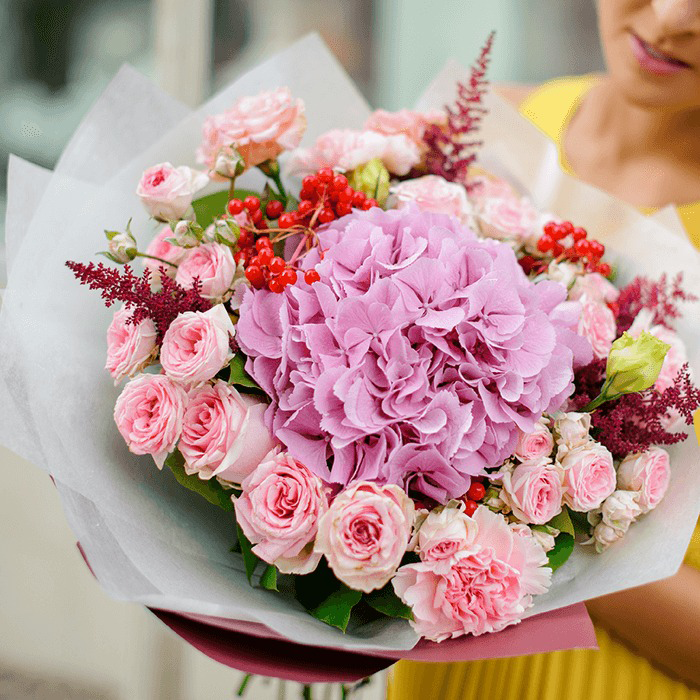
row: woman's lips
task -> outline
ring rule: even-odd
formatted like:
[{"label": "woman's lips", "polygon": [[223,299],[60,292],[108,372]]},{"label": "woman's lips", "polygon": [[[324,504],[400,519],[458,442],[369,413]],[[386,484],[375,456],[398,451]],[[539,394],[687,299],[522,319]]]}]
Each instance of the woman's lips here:
[{"label": "woman's lips", "polygon": [[663,52],[646,42],[635,34],[631,33],[630,38],[632,51],[635,57],[642,68],[647,71],[659,75],[670,75],[679,73],[690,68],[690,65]]}]

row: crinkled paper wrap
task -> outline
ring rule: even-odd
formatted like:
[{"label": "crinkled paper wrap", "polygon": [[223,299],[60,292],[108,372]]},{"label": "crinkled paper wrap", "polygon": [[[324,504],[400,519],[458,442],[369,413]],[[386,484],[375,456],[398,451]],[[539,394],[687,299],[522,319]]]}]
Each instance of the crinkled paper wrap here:
[{"label": "crinkled paper wrap", "polygon": [[[78,285],[63,263],[69,259],[88,262],[103,245],[102,230],[123,228],[129,218],[142,248],[157,230],[133,192],[144,168],[165,160],[192,166],[204,116],[225,109],[237,97],[284,84],[305,101],[309,125],[302,145],[308,145],[322,132],[335,127],[360,127],[370,110],[319,38],[310,36],[251,71],[192,113],[128,68],[121,71],[74,135],[53,174],[15,158],[11,159],[7,227],[8,282],[0,315],[0,442],[53,475],[69,521],[100,583],[112,596],[166,610],[261,624],[299,643],[369,652],[412,649],[418,638],[404,621],[380,620],[343,634],[308,616],[297,603],[248,585],[240,557],[229,551],[234,536],[230,519],[178,485],[168,470],[159,473],[149,458],[130,455],[114,425],[112,411],[118,392],[104,368],[106,332],[113,311],[104,309],[97,295]],[[532,126],[494,97],[484,127],[485,165],[514,179],[539,204],[586,226],[607,244],[620,263],[622,280],[637,272],[653,275],[684,270],[688,286],[700,293],[697,255],[685,238],[666,227],[678,226],[670,212],[664,226],[640,216],[636,211],[560,173],[553,148]],[[697,469],[697,449],[690,441],[673,450],[673,480],[662,506],[634,526],[624,543],[599,556],[580,550],[555,576],[551,592],[539,598],[531,614],[557,609],[593,597],[671,575],[680,564],[700,503],[700,473]],[[466,74],[452,65],[439,77],[424,98],[425,104],[439,106],[453,99],[455,79]],[[699,330],[688,321],[680,328],[697,362]],[[581,633],[561,645],[590,646],[590,633]],[[241,185],[261,185],[254,172],[241,177]],[[509,655],[507,648],[491,655]]]}]

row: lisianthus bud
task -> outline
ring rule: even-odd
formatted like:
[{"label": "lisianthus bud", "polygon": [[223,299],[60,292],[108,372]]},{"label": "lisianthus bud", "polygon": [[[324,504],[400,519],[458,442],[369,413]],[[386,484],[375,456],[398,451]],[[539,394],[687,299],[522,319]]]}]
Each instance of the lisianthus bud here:
[{"label": "lisianthus bud", "polygon": [[130,223],[128,223],[125,232],[109,231],[104,231],[108,241],[108,252],[104,253],[108,258],[117,263],[122,264],[128,263],[136,257],[138,249],[136,241],[130,230]]},{"label": "lisianthus bud", "polygon": [[644,330],[636,339],[625,333],[613,343],[608,356],[606,372],[607,380],[607,395],[612,396],[629,393],[640,392],[653,386],[660,372],[667,352],[670,346]]},{"label": "lisianthus bud", "polygon": [[356,190],[362,191],[368,196],[375,199],[380,206],[384,204],[389,194],[389,188],[390,178],[388,170],[380,158],[374,158],[368,162],[354,169],[349,178],[350,185]]},{"label": "lisianthus bud", "polygon": [[215,173],[223,177],[231,179],[236,177],[244,172],[246,167],[245,161],[237,149],[231,145],[221,148],[217,155],[214,167]]},{"label": "lisianthus bud", "polygon": [[173,235],[169,242],[182,248],[192,248],[198,246],[202,237],[202,228],[195,222],[188,220],[180,220],[172,225]]},{"label": "lisianthus bud", "polygon": [[237,223],[232,219],[216,219],[213,224],[213,235],[215,242],[226,244],[235,244],[238,240],[240,236],[240,229]]}]

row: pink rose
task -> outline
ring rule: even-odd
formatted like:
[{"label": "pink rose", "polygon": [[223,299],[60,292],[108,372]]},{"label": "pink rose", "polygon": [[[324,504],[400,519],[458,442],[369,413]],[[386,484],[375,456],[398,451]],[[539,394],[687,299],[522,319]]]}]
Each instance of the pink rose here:
[{"label": "pink rose", "polygon": [[589,340],[595,357],[601,359],[606,358],[616,337],[617,329],[615,318],[611,310],[603,303],[585,295],[580,299],[581,311],[578,327],[578,333]]},{"label": "pink rose", "polygon": [[578,300],[585,295],[592,300],[607,304],[617,301],[620,293],[618,289],[599,273],[590,273],[578,277],[575,282],[569,294],[570,300]]},{"label": "pink rose", "polygon": [[561,467],[553,463],[547,458],[540,458],[518,464],[513,470],[505,470],[501,478],[502,488],[500,497],[511,509],[514,515],[522,522],[539,525],[545,524],[562,510],[563,486],[563,475]]},{"label": "pink rose", "polygon": [[238,150],[248,168],[253,167],[276,157],[285,150],[296,148],[299,144],[306,128],[305,108],[302,100],[293,98],[288,88],[280,88],[239,99],[226,112],[208,117],[203,124],[203,140],[197,152],[197,161],[214,169],[219,151],[223,148],[232,146]]},{"label": "pink rose", "polygon": [[360,131],[335,129],[321,135],[311,149],[299,149],[291,155],[287,164],[287,171],[293,175],[303,175],[314,172],[323,167],[328,167],[343,171],[350,171],[376,158],[382,160],[389,171],[397,175],[406,175],[412,167],[420,162],[420,153],[415,144],[403,135],[386,136],[373,131]]},{"label": "pink rose", "polygon": [[668,452],[662,448],[654,446],[642,453],[629,454],[618,467],[617,478],[618,484],[621,488],[637,492],[639,496],[639,504],[643,512],[647,512],[655,508],[665,495],[670,479],[670,462]]},{"label": "pink rose", "polygon": [[447,114],[441,110],[435,110],[425,113],[417,112],[405,109],[395,112],[379,109],[372,113],[365,122],[364,129],[387,135],[403,134],[414,143],[421,151],[426,149],[423,137],[426,127],[432,124],[443,125],[447,120]]},{"label": "pink rose", "polygon": [[195,278],[201,283],[201,295],[209,299],[222,299],[230,289],[236,270],[236,265],[231,250],[228,246],[216,243],[208,243],[188,250],[185,259],[180,263],[175,278],[176,282],[187,289],[193,285]]},{"label": "pink rose", "polygon": [[194,194],[208,184],[209,180],[207,175],[192,169],[186,166],[174,167],[169,163],[161,163],[144,171],[136,191],[141,200],[151,216],[163,221],[177,220],[183,217],[190,207]]},{"label": "pink rose", "polygon": [[180,314],[170,325],[163,339],[160,358],[165,373],[173,380],[192,384],[203,382],[213,378],[223,367],[229,363],[233,355],[230,347],[229,338],[235,333],[235,329],[224,306],[220,304],[204,312],[185,312]]},{"label": "pink rose", "polygon": [[507,197],[490,197],[481,202],[478,215],[481,231],[484,236],[500,240],[505,239],[513,239],[522,240],[531,232],[537,220],[537,212],[527,198]]},{"label": "pink rose", "polygon": [[414,505],[402,489],[394,485],[381,486],[370,482],[356,482],[338,495],[320,521],[315,549],[326,556],[329,565],[338,579],[353,589],[367,592],[381,588],[390,580],[400,563],[409,543],[414,516]]},{"label": "pink rose", "polygon": [[466,191],[462,185],[449,182],[440,176],[432,175],[427,175],[419,178],[403,181],[391,190],[397,200],[397,209],[404,207],[410,202],[415,202],[419,209],[452,215],[463,223],[469,222],[471,216],[471,207],[467,198]]},{"label": "pink rose", "polygon": [[615,490],[603,503],[600,509],[589,515],[593,522],[590,524],[595,524],[592,534],[592,538],[583,544],[590,544],[595,543],[596,550],[600,553],[623,537],[631,525],[642,512],[639,502],[639,494],[633,491],[621,490]]},{"label": "pink rose", "polygon": [[554,446],[554,442],[552,434],[547,426],[541,422],[537,422],[532,432],[526,433],[520,430],[518,432],[518,439],[514,454],[522,461],[528,461],[550,456]]},{"label": "pink rose", "polygon": [[183,421],[182,435],[178,447],[185,460],[185,469],[188,474],[198,473],[200,479],[207,480],[215,476],[223,481],[238,484],[251,473],[275,445],[275,441],[262,420],[267,404],[247,395],[242,395],[224,381],[218,380],[212,385],[208,384],[190,393]]},{"label": "pink rose", "polygon": [[521,620],[524,611],[532,605],[532,596],[546,591],[552,578],[545,551],[530,534],[513,532],[504,517],[481,505],[473,515],[477,534],[471,546],[447,560],[433,560],[402,566],[391,581],[397,594],[412,610],[414,618],[411,624],[420,636],[437,642],[467,634],[479,635],[500,630]]},{"label": "pink rose", "polygon": [[509,182],[484,171],[480,174],[476,174],[470,179],[471,195],[475,202],[482,203],[488,199],[518,199],[519,196],[517,192]]},{"label": "pink rose", "polygon": [[126,377],[131,376],[147,367],[155,357],[157,353],[156,337],[157,333],[154,322],[149,318],[141,320],[138,324],[128,323],[134,312],[123,308],[115,313],[107,332],[107,359],[105,367],[114,379],[116,384]]},{"label": "pink rose", "polygon": [[418,531],[418,544],[417,549],[423,561],[433,561],[449,559],[458,552],[469,548],[476,537],[477,527],[474,520],[466,515],[461,507],[448,507],[430,512],[424,520]]},{"label": "pink rose", "polygon": [[[156,257],[171,263],[176,266],[186,257],[187,251],[185,248],[171,244],[165,239],[173,237],[173,232],[169,225],[165,225],[152,240],[146,248],[146,254]],[[174,278],[176,274],[177,268],[170,265],[163,264],[157,260],[146,258],[142,258],[143,266],[152,271],[152,281],[159,281],[159,268],[164,267],[168,276]]]},{"label": "pink rose", "polygon": [[139,455],[150,454],[160,469],[163,465],[166,457],[174,448],[180,436],[187,395],[183,388],[164,375],[141,374],[126,385],[115,403],[114,418],[118,429],[132,453]]},{"label": "pink rose", "polygon": [[559,461],[564,471],[564,502],[575,511],[586,512],[596,509],[616,489],[616,477],[612,455],[603,445],[590,440],[590,442],[569,452]]},{"label": "pink rose", "polygon": [[303,465],[284,453],[271,452],[266,458],[242,483],[242,496],[234,501],[237,521],[247,538],[255,545],[252,551],[267,563],[275,565],[282,573],[308,574],[316,568],[321,557],[319,552],[314,551],[313,544],[318,532],[319,522],[327,508],[327,496],[322,482]]}]

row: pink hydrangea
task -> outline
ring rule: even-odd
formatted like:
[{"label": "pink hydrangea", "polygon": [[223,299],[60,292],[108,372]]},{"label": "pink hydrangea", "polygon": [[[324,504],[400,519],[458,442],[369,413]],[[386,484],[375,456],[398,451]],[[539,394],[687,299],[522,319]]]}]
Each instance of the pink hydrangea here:
[{"label": "pink hydrangea", "polygon": [[344,484],[360,479],[396,484],[442,502],[463,494],[471,476],[488,466],[497,466],[513,453],[520,430],[531,433],[543,412],[556,410],[572,390],[573,366],[591,359],[590,345],[574,332],[578,311],[565,303],[566,291],[562,285],[546,281],[534,284],[525,277],[510,246],[477,239],[474,233],[447,216],[410,208],[385,212],[378,208],[345,216],[319,233],[325,257],[321,262],[316,248],[303,259],[302,268],[316,267],[321,279],[311,285],[289,285],[281,295],[252,289],[245,292],[237,329],[239,343],[249,357],[247,369],[272,399],[266,417],[274,434],[288,447],[290,453],[327,481]]},{"label": "pink hydrangea", "polygon": [[391,581],[397,594],[412,610],[414,618],[411,624],[420,636],[438,642],[468,634],[476,636],[486,633],[499,631],[520,621],[524,612],[532,605],[532,596],[546,592],[552,578],[545,551],[530,534],[514,532],[502,515],[494,513],[484,506],[479,506],[473,516],[476,534],[469,546],[456,552],[448,559],[430,559],[401,567]]}]

